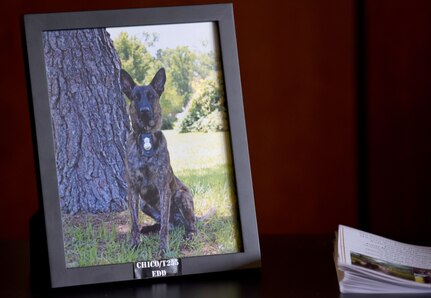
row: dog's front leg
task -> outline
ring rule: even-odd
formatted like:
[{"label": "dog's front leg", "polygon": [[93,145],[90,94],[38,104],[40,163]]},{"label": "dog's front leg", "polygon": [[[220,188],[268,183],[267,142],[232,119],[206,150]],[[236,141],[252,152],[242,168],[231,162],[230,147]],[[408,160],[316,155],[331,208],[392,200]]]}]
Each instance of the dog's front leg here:
[{"label": "dog's front leg", "polygon": [[128,201],[129,209],[131,217],[131,238],[132,246],[136,248],[137,247],[139,246],[140,242],[139,218],[139,196],[137,191],[132,188],[134,187],[129,187],[128,192]]},{"label": "dog's front leg", "polygon": [[160,226],[161,224],[160,231],[160,252],[161,256],[165,256],[163,255],[169,250],[168,235],[169,220],[171,203],[171,192],[169,188],[170,187],[166,187],[161,191],[160,192]]}]

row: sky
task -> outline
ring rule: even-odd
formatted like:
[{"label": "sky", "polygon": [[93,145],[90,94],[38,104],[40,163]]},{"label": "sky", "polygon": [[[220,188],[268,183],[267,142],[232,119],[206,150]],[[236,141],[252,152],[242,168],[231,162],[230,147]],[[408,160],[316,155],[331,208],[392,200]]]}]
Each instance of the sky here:
[{"label": "sky", "polygon": [[142,33],[145,32],[152,34],[153,33],[157,33],[159,40],[155,43],[153,47],[148,48],[149,52],[154,56],[158,49],[174,48],[178,46],[187,46],[192,50],[199,52],[207,52],[214,51],[216,46],[218,46],[218,35],[216,23],[210,22],[202,22],[200,23],[188,23],[184,24],[162,25],[140,26],[110,28],[106,28],[113,40],[118,36],[120,32],[127,32],[131,36],[136,36],[137,38],[142,40]]}]

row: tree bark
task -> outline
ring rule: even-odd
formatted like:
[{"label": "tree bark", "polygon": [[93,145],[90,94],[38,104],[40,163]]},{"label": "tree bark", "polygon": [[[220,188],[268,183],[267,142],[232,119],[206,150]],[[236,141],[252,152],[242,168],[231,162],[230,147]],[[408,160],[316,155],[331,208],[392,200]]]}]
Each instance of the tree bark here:
[{"label": "tree bark", "polygon": [[60,205],[63,213],[74,214],[81,212],[93,213],[121,211],[127,208],[124,158],[126,138],[129,127],[124,100],[121,92],[119,78],[120,62],[108,33],[103,29],[86,29],[82,30],[48,31],[43,35],[48,86],[56,160]]}]

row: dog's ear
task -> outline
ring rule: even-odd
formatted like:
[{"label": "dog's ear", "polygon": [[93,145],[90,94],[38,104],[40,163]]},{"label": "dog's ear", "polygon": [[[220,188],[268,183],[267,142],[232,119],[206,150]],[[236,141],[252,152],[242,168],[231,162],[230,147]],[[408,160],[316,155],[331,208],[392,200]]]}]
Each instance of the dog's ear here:
[{"label": "dog's ear", "polygon": [[123,69],[121,69],[120,74],[121,89],[124,94],[129,98],[131,97],[131,93],[136,84],[130,75]]},{"label": "dog's ear", "polygon": [[161,68],[155,75],[150,84],[158,94],[160,97],[162,93],[163,93],[166,80],[166,76],[165,69],[163,68]]}]

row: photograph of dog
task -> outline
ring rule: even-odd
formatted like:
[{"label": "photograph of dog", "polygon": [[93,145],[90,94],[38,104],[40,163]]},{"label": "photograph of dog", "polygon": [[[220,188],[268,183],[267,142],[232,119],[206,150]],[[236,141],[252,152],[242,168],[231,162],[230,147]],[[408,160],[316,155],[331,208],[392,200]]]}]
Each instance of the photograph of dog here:
[{"label": "photograph of dog", "polygon": [[73,268],[172,258],[179,258],[236,253],[242,251],[242,238],[238,210],[238,202],[229,123],[229,117],[222,63],[218,41],[218,28],[215,22],[50,31],[44,34],[44,49],[55,156],[59,206],[61,217],[66,268]]},{"label": "photograph of dog", "polygon": [[193,198],[188,188],[174,175],[170,162],[166,139],[161,130],[162,122],[162,116],[160,102],[160,97],[163,93],[166,80],[165,70],[161,68],[156,74],[149,85],[138,86],[125,70],[121,70],[120,80],[123,93],[129,98],[130,102],[128,111],[130,120],[131,130],[127,139],[126,164],[126,178],[128,186],[128,201],[131,218],[131,240],[134,247],[139,246],[140,240],[139,215],[138,211],[140,207],[142,212],[156,221],[155,227],[159,228],[160,242],[160,254],[165,253],[169,247],[168,238],[169,225],[184,225],[187,238],[191,238],[196,231]]}]

